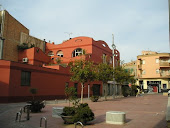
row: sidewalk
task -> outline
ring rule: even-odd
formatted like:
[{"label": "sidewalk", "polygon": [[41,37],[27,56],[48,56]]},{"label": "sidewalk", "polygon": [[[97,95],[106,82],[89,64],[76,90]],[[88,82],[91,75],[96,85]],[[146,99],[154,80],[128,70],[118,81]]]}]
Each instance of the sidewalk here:
[{"label": "sidewalk", "polygon": [[[109,96],[108,101],[103,101],[103,98],[98,101],[100,102],[91,102],[90,100],[86,99],[83,101],[88,103],[95,115],[95,119],[90,125],[86,125],[85,128],[139,128],[166,128],[166,122],[165,117],[166,113],[166,109],[168,97],[161,94],[148,94],[150,95],[145,95],[141,97],[131,97],[123,98],[125,97],[113,99]],[[64,103],[67,101],[61,100],[60,101],[56,102],[58,104],[47,104],[45,108],[43,109],[41,113],[32,113],[30,114],[31,118],[27,122],[25,118],[26,114],[22,116],[22,121],[20,122],[15,122],[16,112],[19,111],[20,106],[21,108],[25,103],[2,104],[0,104],[0,128],[35,128],[39,127],[40,123],[40,118],[42,117],[46,117],[47,119],[47,128],[74,128],[74,125],[67,125],[63,124],[63,120],[60,118],[56,118],[52,117],[52,107],[59,106],[68,106],[68,103]],[[122,111],[126,113],[126,123],[123,125],[118,125],[106,124],[105,120],[107,111]],[[44,126],[44,121],[43,123],[43,128]]]}]

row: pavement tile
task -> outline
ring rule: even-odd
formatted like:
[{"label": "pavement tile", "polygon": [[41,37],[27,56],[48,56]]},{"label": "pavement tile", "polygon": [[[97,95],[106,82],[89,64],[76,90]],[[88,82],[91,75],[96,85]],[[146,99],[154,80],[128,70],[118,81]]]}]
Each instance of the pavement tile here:
[{"label": "pavement tile", "polygon": [[[109,96],[107,101],[103,101],[103,99],[100,99],[99,102],[92,102],[88,100],[84,100],[84,102],[87,102],[95,114],[95,120],[90,123],[90,124],[85,126],[85,128],[166,128],[166,121],[165,119],[167,103],[168,97],[161,94],[146,94],[141,97],[131,97],[123,98],[125,97],[113,99]],[[74,128],[74,125],[67,125],[63,124],[63,120],[60,118],[53,118],[52,115],[52,107],[59,106],[68,106],[68,103],[58,101],[58,103],[56,104],[47,104],[45,108],[43,109],[41,113],[31,113],[30,115],[31,117],[29,121],[26,120],[26,115],[27,114],[23,113],[21,122],[17,122],[15,121],[16,113],[20,108],[24,106],[25,103],[1,104],[0,105],[0,128],[38,128],[40,125],[40,118],[42,117],[46,117],[47,119],[47,128]],[[126,113],[126,123],[122,125],[120,125],[106,124],[105,120],[107,111],[122,111]],[[44,128],[44,121],[43,119],[42,125]]]}]

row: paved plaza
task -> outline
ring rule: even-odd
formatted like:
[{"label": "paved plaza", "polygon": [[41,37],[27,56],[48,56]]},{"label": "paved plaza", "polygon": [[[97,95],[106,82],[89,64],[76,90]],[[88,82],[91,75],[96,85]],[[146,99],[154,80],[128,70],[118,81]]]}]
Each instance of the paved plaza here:
[{"label": "paved plaza", "polygon": [[[166,120],[165,120],[167,104],[168,97],[161,94],[146,94],[140,97],[130,97],[124,98],[124,97],[113,99],[111,98],[113,97],[108,97],[108,98],[107,102],[100,98],[99,102],[92,102],[89,100],[84,100],[84,102],[87,102],[93,111],[95,115],[95,120],[90,123],[90,124],[85,126],[84,128],[166,128]],[[29,121],[26,120],[26,116],[25,112],[22,116],[21,122],[15,122],[16,112],[18,112],[20,108],[24,106],[26,104],[24,103],[16,103],[4,104],[0,104],[0,128],[36,128],[40,127],[40,118],[42,117],[46,117],[47,119],[47,128],[74,128],[74,125],[66,125],[64,124],[62,119],[60,118],[56,118],[52,117],[52,107],[66,106],[70,105],[64,101],[59,101],[55,103],[57,104],[47,104],[45,108],[44,109],[43,108],[41,113],[31,113],[30,116],[31,116]],[[122,125],[120,125],[106,124],[106,112],[108,111],[121,111],[126,113],[126,123]],[[42,124],[44,128],[44,121]]]}]

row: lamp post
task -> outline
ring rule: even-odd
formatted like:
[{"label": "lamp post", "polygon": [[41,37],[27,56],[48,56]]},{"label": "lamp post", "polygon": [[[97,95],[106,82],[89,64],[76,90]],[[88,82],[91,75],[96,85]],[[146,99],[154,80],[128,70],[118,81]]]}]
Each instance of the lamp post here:
[{"label": "lamp post", "polygon": [[[112,34],[112,48],[113,62],[113,70],[115,66],[115,58],[114,60],[115,55],[114,50],[115,52],[116,47],[114,43],[114,34]],[[116,93],[115,95],[116,91],[116,86],[114,85],[115,81],[114,76],[113,74],[113,98],[114,100]]]}]

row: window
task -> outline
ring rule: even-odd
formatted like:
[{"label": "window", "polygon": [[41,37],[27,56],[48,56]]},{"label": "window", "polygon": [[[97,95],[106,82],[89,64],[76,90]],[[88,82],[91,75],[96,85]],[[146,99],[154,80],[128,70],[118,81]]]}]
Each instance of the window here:
[{"label": "window", "polygon": [[156,74],[159,74],[160,73],[159,69],[156,69]]},{"label": "window", "polygon": [[60,49],[57,53],[57,56],[63,57],[63,53]]},{"label": "window", "polygon": [[163,84],[163,89],[166,89],[167,88],[167,84]]},{"label": "window", "polygon": [[72,56],[73,57],[75,57],[83,54],[83,50],[81,48],[77,48],[77,49],[73,51]]},{"label": "window", "polygon": [[157,65],[158,63],[159,65],[159,59],[155,59]]},{"label": "window", "polygon": [[142,72],[143,75],[146,73],[144,69]]},{"label": "window", "polygon": [[156,62],[157,63],[159,63],[159,59],[157,57]]},{"label": "window", "polygon": [[31,76],[31,72],[25,71],[21,71],[21,86],[30,86]]},{"label": "window", "polygon": [[142,64],[145,64],[145,60],[142,60]]},{"label": "window", "polygon": [[54,55],[53,51],[49,51],[48,54],[48,56],[54,56]]},{"label": "window", "polygon": [[106,54],[103,54],[102,59],[103,59],[103,63],[106,63]]},{"label": "window", "polygon": [[110,64],[112,64],[113,59],[114,58],[110,57]]}]

